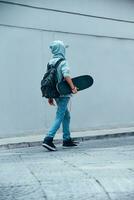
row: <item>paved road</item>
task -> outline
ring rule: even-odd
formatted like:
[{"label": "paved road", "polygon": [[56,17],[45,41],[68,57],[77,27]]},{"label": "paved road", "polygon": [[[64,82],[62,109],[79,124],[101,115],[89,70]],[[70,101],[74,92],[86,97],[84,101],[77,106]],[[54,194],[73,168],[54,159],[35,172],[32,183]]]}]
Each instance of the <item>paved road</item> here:
[{"label": "paved road", "polygon": [[134,200],[134,137],[123,137],[125,138],[120,138],[97,140],[93,140],[81,142],[77,148],[63,149],[59,144],[57,152],[49,152],[41,147],[24,148],[5,150],[0,150],[0,200],[73,200]]}]

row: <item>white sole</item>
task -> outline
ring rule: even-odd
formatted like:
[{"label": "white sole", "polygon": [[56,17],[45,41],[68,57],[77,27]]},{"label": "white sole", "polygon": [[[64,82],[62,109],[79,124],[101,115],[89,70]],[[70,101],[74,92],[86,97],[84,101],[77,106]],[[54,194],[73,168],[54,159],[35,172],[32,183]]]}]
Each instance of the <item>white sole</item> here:
[{"label": "white sole", "polygon": [[43,144],[41,145],[51,151],[56,151],[56,149],[46,144]]}]

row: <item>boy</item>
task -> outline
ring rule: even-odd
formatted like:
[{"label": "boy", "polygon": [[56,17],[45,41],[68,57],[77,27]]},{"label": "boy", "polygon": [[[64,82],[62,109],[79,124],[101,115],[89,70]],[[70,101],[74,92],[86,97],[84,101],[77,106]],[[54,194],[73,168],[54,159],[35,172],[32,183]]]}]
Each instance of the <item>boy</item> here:
[{"label": "boy", "polygon": [[[70,113],[67,106],[69,106],[68,105],[71,95],[66,95],[62,96],[58,97],[60,98],[55,98],[56,104],[57,104],[57,108],[56,117],[53,124],[50,129],[42,144],[42,146],[46,148],[51,151],[55,151],[56,149],[56,147],[53,142],[54,137],[57,131],[60,127],[60,126],[62,122],[63,132],[63,145],[64,147],[68,147],[77,146],[75,142],[71,139],[70,130]],[[55,64],[58,60],[62,58],[64,59],[59,65],[57,69],[57,77],[59,83],[63,78],[67,81],[71,89],[73,94],[77,93],[77,89],[74,85],[72,81],[70,75],[70,71],[67,62],[65,58],[66,48],[67,48],[62,41],[56,40],[58,41],[53,41],[50,46],[51,53],[53,54],[53,58],[50,60],[49,64]],[[55,99],[48,99],[48,103],[51,105],[55,105],[54,100]]]}]

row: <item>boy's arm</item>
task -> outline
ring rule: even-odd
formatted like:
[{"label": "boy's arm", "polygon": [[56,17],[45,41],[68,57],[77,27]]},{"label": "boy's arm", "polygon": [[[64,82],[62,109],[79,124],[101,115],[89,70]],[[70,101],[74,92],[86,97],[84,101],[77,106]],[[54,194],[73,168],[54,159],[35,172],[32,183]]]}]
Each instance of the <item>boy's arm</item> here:
[{"label": "boy's arm", "polygon": [[62,74],[64,78],[70,87],[72,91],[73,94],[77,93],[77,89],[75,85],[74,87],[74,85],[71,78],[70,74],[70,70],[68,66],[68,64],[65,60],[63,63],[62,61],[62,67],[61,68]]},{"label": "boy's arm", "polygon": [[68,76],[63,78],[67,81],[67,82],[69,85],[71,89],[73,94],[77,93],[77,87],[73,84],[72,79]]}]

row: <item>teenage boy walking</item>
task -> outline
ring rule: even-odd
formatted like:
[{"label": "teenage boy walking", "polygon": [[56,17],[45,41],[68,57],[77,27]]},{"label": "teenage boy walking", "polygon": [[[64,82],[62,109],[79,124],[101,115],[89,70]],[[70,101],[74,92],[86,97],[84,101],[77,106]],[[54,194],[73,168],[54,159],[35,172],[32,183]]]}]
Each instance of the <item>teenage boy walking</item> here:
[{"label": "teenage boy walking", "polygon": [[[48,103],[51,105],[55,105],[55,101],[57,105],[57,108],[56,117],[49,131],[43,141],[42,146],[46,148],[51,151],[55,151],[56,149],[56,147],[53,142],[54,137],[61,124],[62,124],[63,132],[63,145],[64,147],[68,147],[77,146],[75,142],[72,140],[70,132],[70,113],[68,109],[68,105],[71,95],[66,95],[62,96],[58,97],[60,98],[51,99],[53,98],[48,99]],[[50,49],[53,56],[51,60],[50,58],[49,64],[52,65],[50,64],[54,65],[59,59],[64,59],[59,65],[57,69],[57,77],[59,83],[63,78],[67,81],[71,89],[73,94],[77,93],[77,89],[74,85],[71,79],[70,74],[70,70],[67,62],[65,58],[66,48],[67,48],[62,41],[56,40],[58,41],[53,41],[50,46]]]}]

